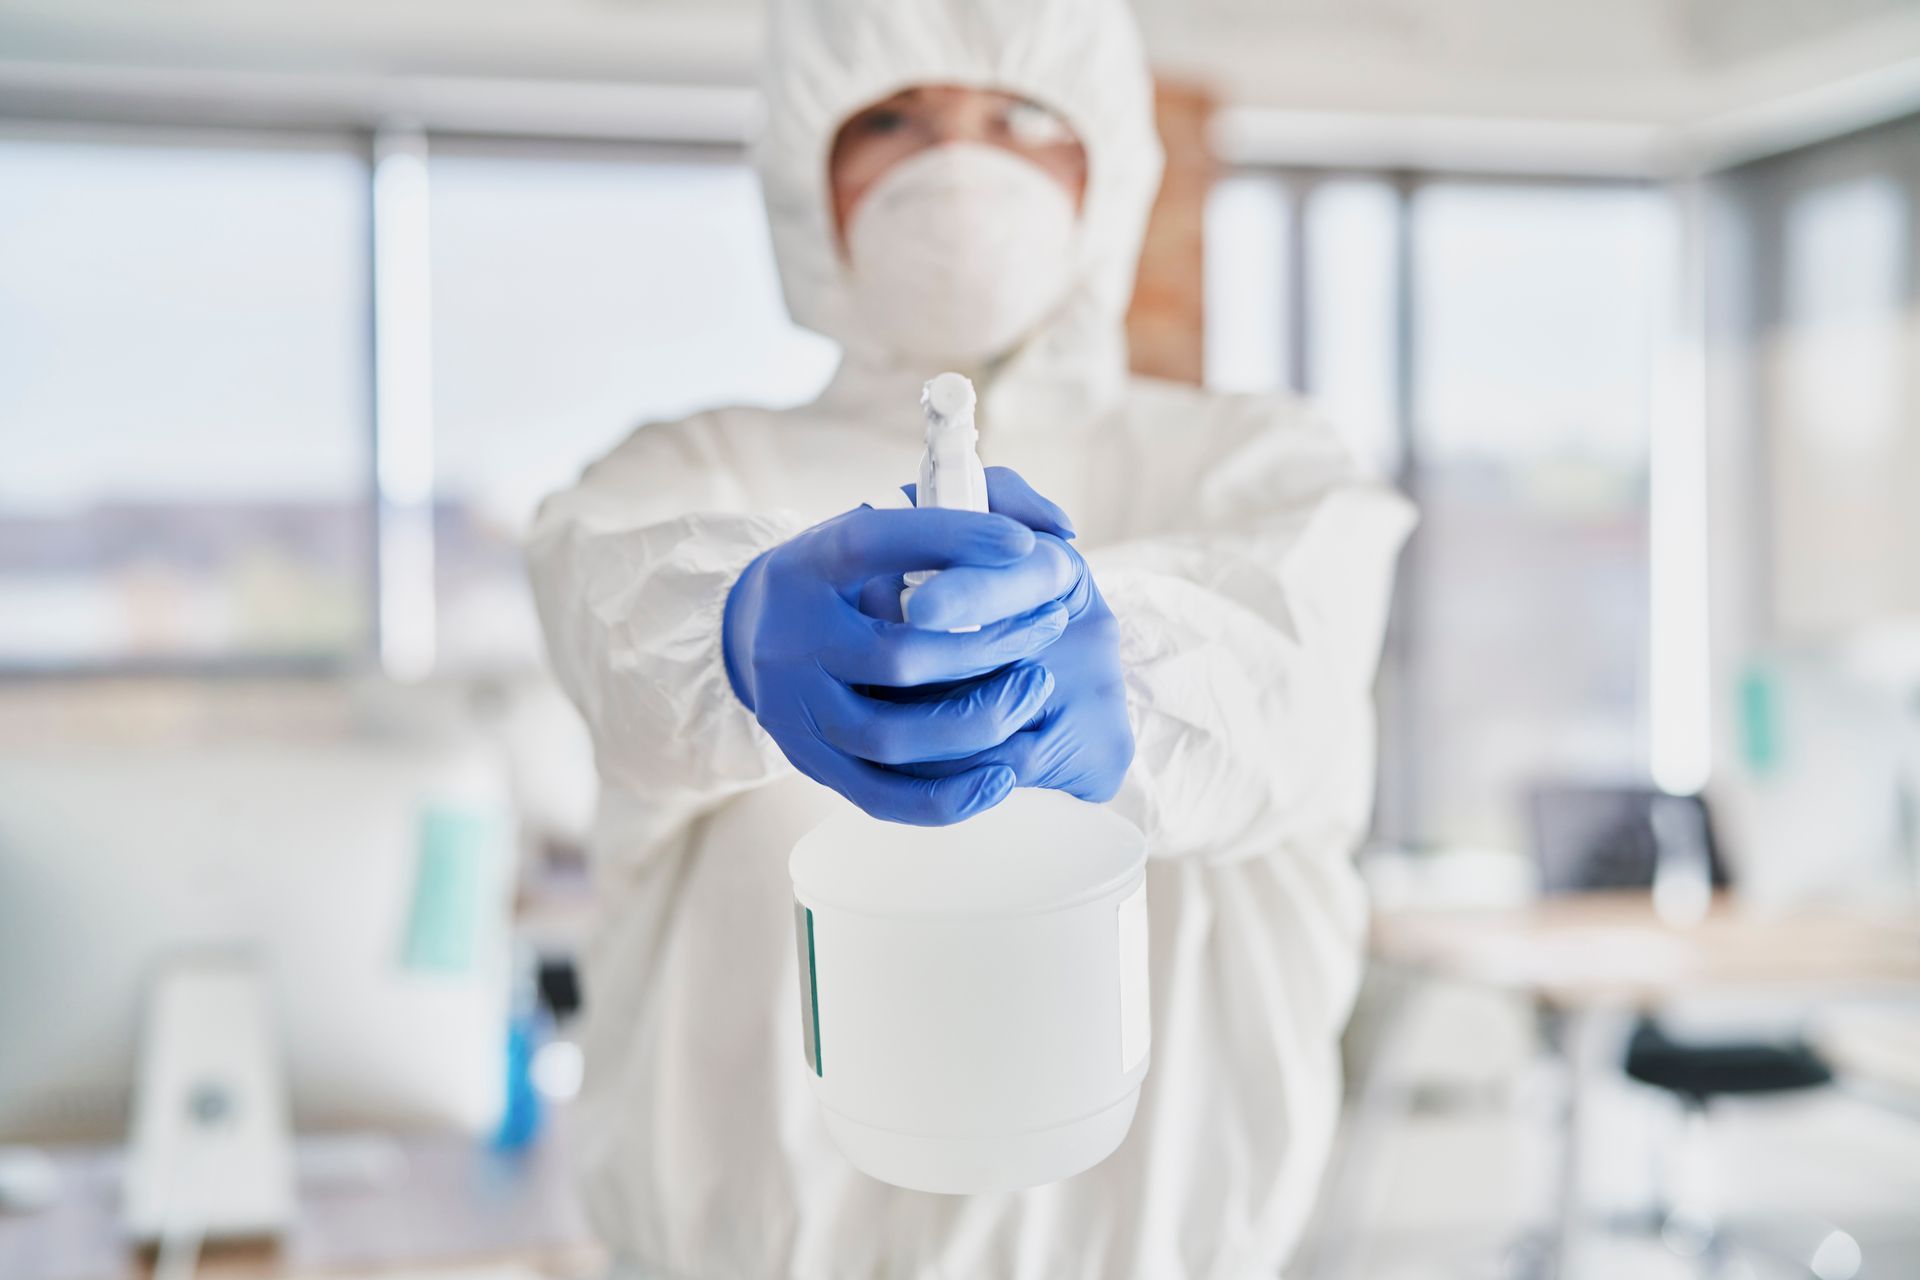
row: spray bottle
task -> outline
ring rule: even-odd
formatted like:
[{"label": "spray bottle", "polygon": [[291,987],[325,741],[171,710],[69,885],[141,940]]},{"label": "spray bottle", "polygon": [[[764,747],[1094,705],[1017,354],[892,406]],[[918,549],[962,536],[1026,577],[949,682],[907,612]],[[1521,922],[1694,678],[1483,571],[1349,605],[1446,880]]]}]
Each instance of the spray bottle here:
[{"label": "spray bottle", "polygon": [[[794,890],[802,1064],[834,1143],[865,1174],[899,1186],[948,1194],[1001,1193],[1069,1177],[1105,1159],[1128,1133],[1149,1066],[1151,1040],[1144,835],[1118,813],[1055,791],[1016,787],[998,806],[951,827],[920,827],[886,822],[846,806],[799,840],[788,862]],[[986,511],[985,473],[975,452],[974,391],[965,377],[946,372],[925,385],[926,451],[919,478],[918,505]],[[931,572],[906,574],[905,601]]]},{"label": "spray bottle", "polygon": [[[971,382],[960,373],[946,372],[925,383],[920,401],[925,417],[925,450],[919,471],[916,506],[923,508],[935,507],[982,512],[989,510],[984,468],[977,454],[978,433],[974,419],[977,398]],[[900,597],[903,617],[914,590],[938,571],[911,571],[904,576],[905,586]],[[977,627],[957,629],[973,632]]]}]

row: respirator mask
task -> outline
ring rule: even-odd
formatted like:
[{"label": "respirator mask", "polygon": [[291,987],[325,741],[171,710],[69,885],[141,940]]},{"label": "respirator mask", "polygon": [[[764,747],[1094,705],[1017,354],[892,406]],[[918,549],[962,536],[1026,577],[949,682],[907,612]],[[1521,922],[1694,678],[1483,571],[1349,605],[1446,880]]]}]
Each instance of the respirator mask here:
[{"label": "respirator mask", "polygon": [[1073,276],[1077,218],[1073,197],[1041,168],[1000,148],[983,144],[950,143],[923,150],[889,169],[862,198],[847,225],[845,235],[853,302],[869,332],[888,347],[932,366],[971,368],[1007,352],[1032,333],[1063,300]]}]

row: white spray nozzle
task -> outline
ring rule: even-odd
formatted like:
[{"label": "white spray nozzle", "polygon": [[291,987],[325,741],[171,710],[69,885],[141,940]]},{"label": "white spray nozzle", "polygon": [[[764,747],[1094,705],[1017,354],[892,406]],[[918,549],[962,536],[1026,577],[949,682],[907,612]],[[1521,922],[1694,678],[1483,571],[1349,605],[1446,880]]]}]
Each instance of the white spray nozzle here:
[{"label": "white spray nozzle", "polygon": [[[975,448],[978,436],[973,417],[977,402],[973,384],[960,373],[946,372],[924,384],[921,401],[926,420],[926,449],[918,478],[917,505],[922,508],[940,508],[986,512],[989,508],[984,469]],[[933,576],[934,571],[918,570],[905,574],[905,587],[900,598],[904,614],[914,590]],[[959,630],[972,631],[978,627],[966,627]]]},{"label": "white spray nozzle", "polygon": [[966,420],[970,423],[977,401],[975,390],[969,379],[959,373],[947,372],[938,375],[924,385],[922,396],[922,407],[926,414],[930,433],[941,426]]}]

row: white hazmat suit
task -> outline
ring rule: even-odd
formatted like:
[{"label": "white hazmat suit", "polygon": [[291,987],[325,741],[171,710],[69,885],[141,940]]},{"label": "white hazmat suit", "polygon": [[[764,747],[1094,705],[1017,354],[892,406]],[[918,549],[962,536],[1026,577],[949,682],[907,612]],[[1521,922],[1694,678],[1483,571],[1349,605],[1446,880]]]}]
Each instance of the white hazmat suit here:
[{"label": "white hazmat suit", "polygon": [[[1285,399],[1223,396],[1126,375],[1123,313],[1160,164],[1148,79],[1131,17],[1113,0],[776,0],[766,134],[758,155],[786,297],[795,319],[842,342],[844,363],[817,403],[791,410],[723,409],[641,429],[541,509],[529,550],[553,667],[592,729],[603,787],[595,840],[605,919],[587,966],[586,1169],[590,1215],[630,1276],[967,1278],[1272,1277],[1295,1243],[1314,1196],[1339,1111],[1337,1042],[1360,972],[1365,903],[1350,858],[1368,816],[1374,763],[1370,696],[1396,552],[1412,521],[1403,500],[1361,477],[1330,433]],[[922,448],[919,388],[935,371],[904,360],[854,308],[830,215],[826,160],[836,128],[853,112],[905,86],[929,83],[1005,88],[1055,108],[1083,140],[1090,167],[1071,294],[1036,334],[980,381],[979,447],[986,462],[1011,466],[1071,514],[1096,581],[1118,619],[1136,755],[1115,806],[1148,833],[1153,1032],[1151,1068],[1133,1131],[1113,1157],[1073,1179],[1016,1194],[960,1198],[900,1190],[858,1174],[828,1141],[803,1073],[787,857],[796,838],[846,801],[797,773],[733,693],[723,666],[720,620],[729,587],[753,557],[806,527],[865,502],[900,504]]]}]

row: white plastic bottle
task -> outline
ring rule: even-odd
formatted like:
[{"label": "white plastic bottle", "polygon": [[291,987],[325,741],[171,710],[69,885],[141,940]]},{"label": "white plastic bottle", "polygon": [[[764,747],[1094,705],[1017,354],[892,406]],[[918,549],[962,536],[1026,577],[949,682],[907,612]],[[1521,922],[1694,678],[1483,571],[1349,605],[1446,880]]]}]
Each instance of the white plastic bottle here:
[{"label": "white plastic bottle", "polygon": [[929,828],[883,822],[848,806],[798,841],[789,860],[796,906],[802,1064],[833,1141],[854,1165],[874,1178],[913,1189],[954,1194],[1003,1192],[1073,1176],[1108,1157],[1130,1129],[1150,1059],[1145,840],[1137,828],[1111,810],[1052,790],[1016,789],[999,805],[959,825]]},{"label": "white plastic bottle", "polygon": [[[1150,1059],[1145,838],[1114,811],[1052,790],[1016,789],[999,805],[959,825],[929,828],[886,823],[849,806],[798,841],[789,862],[795,897],[802,1051],[807,1074],[833,1140],[854,1165],[874,1178],[918,1190],[962,1194],[1003,1192],[1069,1177],[1104,1159],[1121,1143],[1132,1122]],[[926,384],[927,450],[917,490],[921,505],[986,511],[985,474],[975,451],[974,390],[964,377],[948,372]],[[902,601],[931,575],[909,573]]]},{"label": "white plastic bottle", "polygon": [[[978,433],[974,419],[977,398],[971,382],[960,373],[945,372],[926,383],[920,400],[925,417],[925,449],[918,479],[916,506],[988,512],[989,508],[984,468],[977,454]],[[906,614],[913,591],[938,571],[907,572],[901,598],[902,613]],[[957,629],[971,632],[978,627]]]}]

